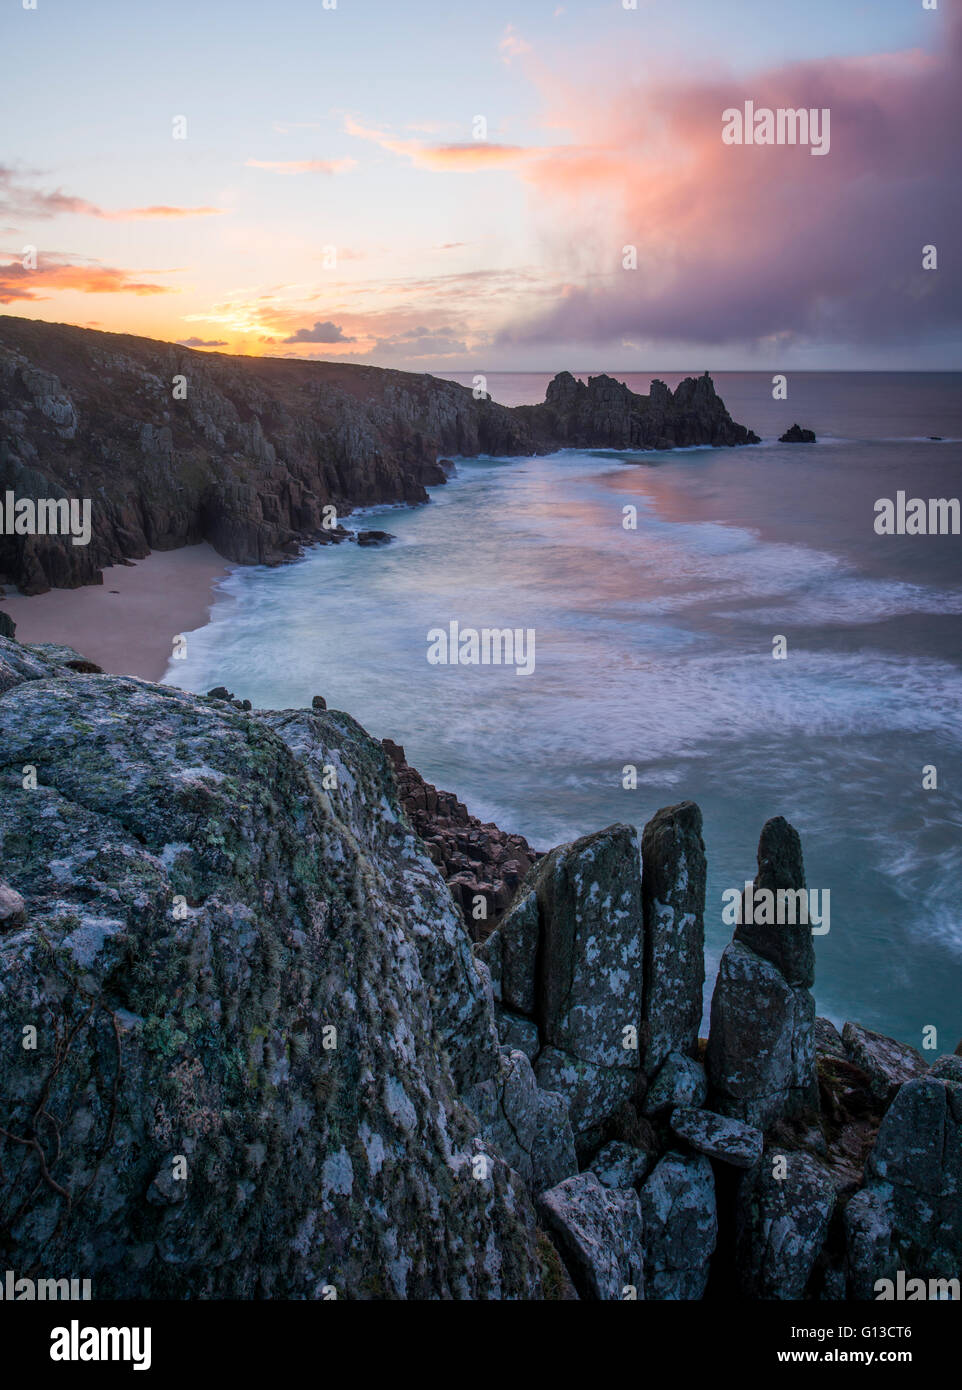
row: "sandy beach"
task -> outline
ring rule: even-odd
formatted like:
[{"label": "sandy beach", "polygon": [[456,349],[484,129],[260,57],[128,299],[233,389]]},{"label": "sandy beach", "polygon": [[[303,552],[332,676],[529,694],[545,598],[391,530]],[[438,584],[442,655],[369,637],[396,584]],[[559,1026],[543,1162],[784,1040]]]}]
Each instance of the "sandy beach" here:
[{"label": "sandy beach", "polygon": [[103,584],[66,590],[58,589],[34,596],[8,595],[0,598],[0,611],[8,613],[16,624],[16,637],[24,643],[59,643],[69,645],[110,673],[132,675],[154,681],[161,681],[171,657],[173,637],[205,625],[218,583],[234,568],[205,543],[172,551],[154,552],[144,560],[104,569]]}]

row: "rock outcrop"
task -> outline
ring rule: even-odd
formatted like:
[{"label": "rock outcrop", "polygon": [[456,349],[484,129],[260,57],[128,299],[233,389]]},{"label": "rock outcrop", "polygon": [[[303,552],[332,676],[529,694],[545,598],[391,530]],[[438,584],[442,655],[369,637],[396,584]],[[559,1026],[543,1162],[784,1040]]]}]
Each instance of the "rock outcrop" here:
[{"label": "rock outcrop", "polygon": [[927,1073],[930,1066],[919,1051],[854,1023],[845,1023],[842,1036],[842,1042],[848,1056],[869,1078],[872,1091],[880,1099],[886,1102],[892,1100],[902,1085]]},{"label": "rock outcrop", "polygon": [[[814,1029],[815,1007],[810,987],[814,980],[814,950],[811,926],[753,922],[745,905],[732,942],[723,955],[714,991],[706,1059],[712,1105],[722,1113],[764,1129],[781,1116],[792,1114],[817,1102]],[[793,893],[805,890],[804,866],[797,832],[781,817],[766,822],[760,838],[754,892]]]},{"label": "rock outcrop", "polygon": [[704,913],[706,862],[700,809],[692,801],[661,809],[644,828],[642,839],[646,998],[644,1004],[644,1071],[652,1077],[670,1053],[691,1053],[696,1046],[703,1007],[704,963]]},{"label": "rock outcrop", "polygon": [[779,438],[779,443],[816,443],[816,435],[812,430],[802,427],[795,423]]},{"label": "rock outcrop", "polygon": [[668,1151],[641,1187],[640,1194],[645,1236],[645,1266],[646,1296],[650,1299],[695,1301],[703,1296],[708,1282],[711,1257],[715,1249],[718,1231],[713,1170],[707,1157]]},{"label": "rock outcrop", "polygon": [[[674,393],[656,381],[647,398],[604,376],[583,385],[567,374],[555,379],[542,406],[506,408],[455,383],[430,376],[357,365],[198,352],[171,343],[7,316],[0,317],[0,498],[9,490],[18,498],[91,499],[91,543],[79,547],[63,536],[0,536],[0,581],[17,585],[26,593],[100,582],[103,566],[205,540],[229,561],[278,565],[296,556],[304,545],[347,538],[334,522],[357,506],[388,502],[420,502],[449,475],[440,455],[529,456],[576,444],[630,449],[688,444],[725,445],[753,442],[757,437],[733,422],[707,376],[683,382]],[[359,544],[384,543],[388,533],[361,532]]]},{"label": "rock outcrop", "polygon": [[865,1187],[851,1199],[845,1212],[852,1296],[863,1299],[876,1298],[876,1280],[888,1279],[894,1282],[900,1271],[908,1279],[959,1279],[962,1247],[962,1058],[948,1055],[940,1058],[926,1075],[903,1083],[884,1117],[867,1164]]},{"label": "rock outcrop", "polygon": [[837,1200],[837,1189],[823,1161],[803,1151],[780,1154],[773,1149],[758,1161],[739,1188],[737,1212],[737,1266],[740,1292],[746,1297],[797,1301],[805,1295],[817,1260],[825,1246]]},{"label": "rock outcrop", "polygon": [[728,446],[761,442],[757,435],[732,421],[707,372],[701,378],[687,378],[672,392],[665,383],[653,379],[648,397],[633,393],[627,386],[604,374],[583,383],[566,371],[556,376],[547,389],[545,405],[517,407],[517,415],[537,434],[546,430],[564,445],[624,449],[664,449],[697,445]]},{"label": "rock outcrop", "polygon": [[639,1032],[643,1002],[641,864],[636,832],[627,826],[618,825],[553,850],[532,869],[515,904],[479,951],[491,968],[496,1002],[514,1013],[529,1016],[537,1026],[539,1047],[534,1070],[542,1086],[567,1096],[579,1152],[597,1145],[605,1121],[637,1092],[640,1080]]},{"label": "rock outcrop", "polygon": [[[0,698],[0,862],[25,907],[0,934],[0,1217],[6,1250],[17,1268],[83,1269],[99,1297],[319,1297],[326,1285],[351,1298],[538,1297],[542,1288],[534,1212],[523,1178],[482,1134],[483,1121],[464,1098],[489,1083],[502,1087],[502,1057],[484,984],[448,889],[401,813],[387,756],[348,716],[334,712],[249,714],[229,704],[134,680],[82,674],[0,639],[0,670],[16,679]],[[337,770],[338,791],[322,790],[328,768]]]},{"label": "rock outcrop", "polygon": [[[218,686],[208,697],[99,673],[68,647],[27,647],[0,636],[0,1232],[8,1265],[23,1272],[82,1269],[100,1298],[286,1297],[526,1299],[876,1298],[878,1280],[909,1277],[952,1289],[962,1245],[962,1056],[945,1056],[929,1069],[920,1053],[857,1025],[813,1020],[810,940],[739,931],[722,959],[708,1042],[691,1038],[689,993],[705,875],[699,816],[690,802],[657,812],[643,836],[621,824],[557,848],[532,865],[494,932],[473,945],[457,900],[402,808],[393,758],[346,714],[324,709],[252,712]],[[805,882],[799,838],[783,820],[762,831],[757,884]],[[677,1011],[670,1049],[651,1074],[643,1063],[646,1026]],[[650,930],[680,941],[688,962],[681,971],[645,945]]]}]

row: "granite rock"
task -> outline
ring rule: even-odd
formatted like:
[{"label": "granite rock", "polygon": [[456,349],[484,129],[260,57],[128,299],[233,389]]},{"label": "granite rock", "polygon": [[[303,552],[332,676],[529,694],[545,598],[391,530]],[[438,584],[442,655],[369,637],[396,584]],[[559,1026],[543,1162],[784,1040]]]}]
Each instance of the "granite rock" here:
[{"label": "granite rock", "polygon": [[605,1187],[593,1172],[589,1171],[570,1178],[542,1194],[538,1200],[538,1214],[556,1242],[580,1296],[603,1301],[622,1301],[626,1288],[635,1288],[638,1299],[644,1297],[644,1272],[642,1262],[642,1222],[638,1197],[632,1190],[615,1190]]},{"label": "granite rock", "polygon": [[659,810],[645,826],[642,837],[644,937],[645,948],[644,1053],[641,1065],[648,1076],[653,1076],[670,1052],[692,1053],[696,1046],[703,1005],[704,967],[704,914],[706,865],[701,812],[695,803],[688,801]]}]

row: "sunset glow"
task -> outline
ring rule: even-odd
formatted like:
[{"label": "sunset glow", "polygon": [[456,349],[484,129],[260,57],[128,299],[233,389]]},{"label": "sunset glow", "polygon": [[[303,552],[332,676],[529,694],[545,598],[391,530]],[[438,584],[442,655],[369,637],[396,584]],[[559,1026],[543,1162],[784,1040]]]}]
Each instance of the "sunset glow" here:
[{"label": "sunset glow", "polygon": [[[953,14],[882,0],[863,11],[826,1],[792,4],[780,26],[753,22],[769,7],[747,3],[722,26],[708,0],[679,7],[531,6],[523,21],[501,2],[436,20],[419,6],[376,10],[377,46],[367,46],[374,11],[346,0],[332,10],[298,0],[276,21],[258,4],[166,4],[162,20],[115,0],[47,0],[34,12],[6,6],[0,28],[11,71],[2,94],[7,141],[0,165],[0,301],[5,312],[251,353],[346,359],[432,370],[769,366],[959,366],[961,355],[959,272],[945,263],[936,281],[919,267],[923,244],[957,242],[962,29]],[[748,99],[774,106],[833,108],[832,152],[813,162],[805,149],[727,147],[720,138],[722,110]],[[47,91],[25,74],[40,71],[75,115],[68,129],[50,119]],[[191,55],[215,51],[223,56],[214,68]],[[150,53],[149,72],[126,56]]]}]

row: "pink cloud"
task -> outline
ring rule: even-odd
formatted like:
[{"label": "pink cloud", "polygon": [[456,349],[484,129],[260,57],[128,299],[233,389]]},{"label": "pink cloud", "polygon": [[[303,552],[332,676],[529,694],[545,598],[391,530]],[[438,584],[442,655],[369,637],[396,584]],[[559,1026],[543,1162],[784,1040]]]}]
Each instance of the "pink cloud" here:
[{"label": "pink cloud", "polygon": [[390,152],[410,159],[416,166],[438,172],[468,172],[480,169],[513,168],[524,165],[549,152],[541,149],[481,141],[439,144],[425,144],[417,141],[398,139],[387,133],[362,126],[349,116],[345,122],[345,132],[353,136],[373,142]]},{"label": "pink cloud", "polygon": [[[566,290],[551,309],[510,323],[500,334],[500,343],[663,341],[709,343],[910,341],[958,334],[962,313],[962,279],[951,254],[962,234],[962,200],[957,193],[962,166],[962,19],[947,25],[946,42],[937,56],[915,51],[858,59],[832,59],[788,65],[747,78],[655,79],[607,92],[603,102],[539,73],[556,122],[560,110],[577,146],[544,151],[519,169],[547,212],[546,249],[552,251],[550,225],[563,227],[566,254],[578,247]],[[758,107],[830,109],[831,152],[814,159],[808,147],[724,145],[721,113],[748,100]],[[922,270],[922,247],[938,245],[941,269]],[[622,269],[623,247],[637,247],[638,270]]]},{"label": "pink cloud", "polygon": [[522,38],[513,25],[509,23],[506,28],[499,45],[499,51],[505,64],[509,64],[513,58],[523,56],[533,52],[530,44]]}]

